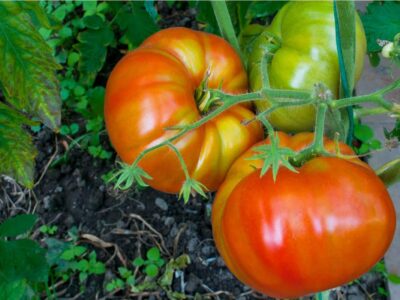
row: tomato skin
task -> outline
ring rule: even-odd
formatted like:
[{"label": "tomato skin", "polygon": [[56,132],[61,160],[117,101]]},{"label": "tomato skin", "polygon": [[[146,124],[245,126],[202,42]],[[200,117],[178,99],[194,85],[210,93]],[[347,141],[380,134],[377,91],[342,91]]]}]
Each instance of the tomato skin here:
[{"label": "tomato skin", "polygon": [[[178,132],[164,129],[171,126],[190,124],[198,120],[201,116],[194,98],[195,91],[209,70],[210,74],[208,82],[210,88],[217,88],[221,85],[225,92],[234,94],[247,92],[247,77],[239,57],[228,43],[223,39],[213,35],[184,28],[170,28],[158,32],[150,37],[137,49],[124,56],[114,68],[107,83],[105,105],[105,118],[106,126],[112,145],[125,163],[132,163],[142,151],[161,142]],[[211,191],[215,190],[222,181],[231,163],[251,145],[263,137],[262,126],[256,122],[247,126],[241,124],[242,120],[254,118],[254,114],[244,106],[235,106],[201,127],[188,133],[173,143],[180,151],[187,165],[190,175],[201,182]],[[185,179],[180,163],[174,152],[169,147],[162,147],[146,155],[138,164],[154,179],[146,181],[149,185],[158,190],[169,193],[178,193]]]},{"label": "tomato skin", "polygon": [[[265,30],[275,35],[281,39],[281,46],[274,54],[271,62],[268,67],[269,80],[272,88],[300,90],[312,90],[315,83],[323,83],[332,91],[334,99],[338,97],[340,85],[340,71],[336,46],[335,25],[332,1],[321,1],[317,2],[303,1],[292,1],[284,6],[278,13],[270,25]],[[278,109],[269,116],[270,122],[277,128],[286,132],[295,132],[308,131],[313,128],[315,120],[315,108],[311,105],[297,106]],[[363,68],[366,51],[366,36],[360,19],[356,13],[356,26],[355,81],[359,80]],[[269,43],[264,39],[258,39],[249,58],[250,65],[256,65],[261,61],[263,50]],[[255,67],[250,70],[250,85],[252,90],[258,90],[262,88],[262,68]],[[263,111],[269,107],[268,101],[256,101],[257,110]]]},{"label": "tomato skin", "polygon": [[[253,288],[267,295],[280,298],[296,298],[335,287],[355,279],[371,268],[384,254],[393,238],[395,229],[395,213],[392,201],[384,185],[370,167],[357,159],[348,160],[335,157],[318,157],[307,162],[295,173],[283,167],[279,170],[275,184],[269,171],[261,178],[259,171],[262,162],[244,160],[253,154],[250,149],[235,162],[217,193],[212,212],[212,221],[214,238],[218,249],[228,267],[237,278]],[[290,137],[280,132],[281,145],[299,150],[312,142],[312,134],[302,133]],[[351,154],[351,149],[341,143],[341,153]],[[326,140],[326,148],[334,152],[334,142]]]}]

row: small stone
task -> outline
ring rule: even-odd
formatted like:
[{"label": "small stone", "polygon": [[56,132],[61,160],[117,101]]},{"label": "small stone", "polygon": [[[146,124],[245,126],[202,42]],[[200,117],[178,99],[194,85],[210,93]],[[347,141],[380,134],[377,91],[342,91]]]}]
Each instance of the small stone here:
[{"label": "small stone", "polygon": [[161,209],[161,210],[166,211],[168,210],[168,206],[167,202],[163,199],[158,197],[158,198],[155,199],[155,205]]},{"label": "small stone", "polygon": [[215,248],[211,246],[203,246],[201,250],[201,253],[206,256],[208,257],[209,256],[215,253]]},{"label": "small stone", "polygon": [[198,249],[196,249],[199,243],[199,240],[196,238],[192,238],[187,244],[187,248],[188,252],[191,252],[192,253],[196,251]]},{"label": "small stone", "polygon": [[175,223],[175,221],[174,217],[166,217],[164,221],[164,225],[168,227]]},{"label": "small stone", "polygon": [[176,224],[177,223],[175,223],[170,231],[169,235],[173,238],[175,238],[178,232],[178,228]]},{"label": "small stone", "polygon": [[50,196],[45,196],[43,199],[43,204],[45,210],[46,208],[46,210],[50,208]]}]

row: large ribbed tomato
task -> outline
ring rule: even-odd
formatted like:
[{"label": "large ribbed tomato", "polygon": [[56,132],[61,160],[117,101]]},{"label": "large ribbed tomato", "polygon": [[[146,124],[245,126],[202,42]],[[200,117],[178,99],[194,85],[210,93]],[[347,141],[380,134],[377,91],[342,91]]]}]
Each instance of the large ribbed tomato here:
[{"label": "large ribbed tomato", "polygon": [[[191,124],[201,117],[194,95],[196,90],[209,72],[208,85],[211,89],[221,87],[223,91],[234,94],[247,92],[247,77],[240,58],[226,41],[217,36],[184,28],[170,28],[156,33],[143,42],[141,46],[121,59],[112,72],[107,84],[105,106],[105,115],[106,127],[113,146],[123,161],[130,163],[144,150],[163,141],[178,132],[164,129],[176,125]],[[190,175],[202,183],[211,191],[216,190],[223,179],[232,162],[251,145],[262,138],[263,132],[260,124],[243,125],[241,121],[255,117],[246,106],[238,105],[228,110],[198,129],[190,132],[174,142],[186,162]],[[146,182],[154,188],[169,193],[178,193],[185,178],[183,171],[175,153],[168,147],[163,147],[147,154],[139,164],[153,179]]]},{"label": "large ribbed tomato", "polygon": [[[274,35],[280,40],[279,47],[273,54],[268,69],[269,79],[271,87],[279,89],[312,90],[315,83],[324,83],[332,92],[335,99],[338,95],[340,84],[340,76],[336,42],[336,38],[333,5],[333,1],[291,1],[280,10],[270,25],[264,30]],[[307,131],[313,128],[315,120],[315,107],[311,105],[304,105],[280,108],[269,115],[270,122],[277,128],[286,132],[294,132]],[[249,65],[251,69],[250,78],[251,89],[258,90],[262,87],[262,72],[268,71],[258,67],[266,47],[270,46],[268,40],[262,36],[257,41],[249,57]],[[360,18],[356,15],[355,81],[359,79],[362,71],[366,50],[366,38]],[[269,107],[269,101],[256,101],[257,108],[262,111]]]},{"label": "large ribbed tomato", "polygon": [[[395,211],[389,195],[384,185],[370,167],[356,158],[350,160],[334,157],[318,157],[308,161],[295,173],[283,167],[279,171],[275,183],[269,170],[262,178],[259,171],[263,162],[245,159],[253,155],[250,149],[233,164],[218,192],[212,209],[212,221],[214,238],[218,249],[230,270],[242,281],[253,288],[270,296],[285,298],[298,297],[335,287],[357,278],[372,267],[384,254],[393,238],[395,227]],[[310,144],[313,138],[311,133],[301,133],[291,137],[281,132],[280,137],[281,145],[297,150],[301,149]],[[354,154],[348,146],[340,144],[342,154]],[[326,148],[333,152],[335,148],[334,142],[326,140]]]}]

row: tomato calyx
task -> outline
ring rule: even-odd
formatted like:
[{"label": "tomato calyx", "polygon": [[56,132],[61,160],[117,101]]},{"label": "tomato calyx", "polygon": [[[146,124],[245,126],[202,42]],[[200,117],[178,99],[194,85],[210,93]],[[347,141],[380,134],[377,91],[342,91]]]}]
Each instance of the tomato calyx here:
[{"label": "tomato calyx", "polygon": [[219,105],[221,104],[220,97],[216,95],[214,95],[208,86],[208,81],[210,76],[210,72],[208,69],[205,75],[205,76],[200,85],[195,91],[195,100],[198,106],[199,110],[202,115],[204,115],[214,107]]}]

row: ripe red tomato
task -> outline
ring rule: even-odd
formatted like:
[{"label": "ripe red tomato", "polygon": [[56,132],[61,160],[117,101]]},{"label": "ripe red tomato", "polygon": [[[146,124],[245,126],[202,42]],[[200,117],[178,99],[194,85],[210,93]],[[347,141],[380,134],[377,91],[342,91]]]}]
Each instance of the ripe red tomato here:
[{"label": "ripe red tomato", "polygon": [[[372,267],[384,254],[393,238],[395,227],[395,211],[389,195],[384,185],[370,167],[356,158],[349,160],[333,157],[317,157],[308,161],[295,173],[283,167],[279,171],[275,183],[269,170],[262,178],[259,171],[262,161],[245,160],[254,154],[250,149],[234,163],[218,192],[213,207],[212,216],[213,232],[217,247],[228,267],[240,280],[257,290],[270,296],[282,298],[298,297],[335,287],[357,278]],[[280,132],[280,144],[298,151],[311,143],[313,137],[312,133],[301,133],[292,137]],[[348,146],[340,144],[342,154],[354,154]],[[332,141],[326,140],[326,148],[333,153],[335,146]]]},{"label": "ripe red tomato", "polygon": [[[193,123],[201,117],[194,95],[196,89],[209,71],[208,87],[213,88],[221,87],[223,91],[234,94],[247,92],[247,76],[239,57],[226,41],[217,36],[184,28],[170,28],[158,32],[144,41],[142,45],[122,58],[111,73],[106,89],[105,114],[106,127],[113,146],[123,161],[131,164],[142,151],[163,141],[178,132],[164,129],[168,127]],[[251,145],[262,138],[263,134],[262,126],[258,123],[243,125],[242,120],[254,118],[254,114],[243,105],[236,105],[201,127],[185,135],[173,143],[178,148],[186,163],[191,176],[202,183],[211,191],[216,190],[224,178],[232,162]],[[158,190],[169,193],[178,193],[185,178],[180,164],[174,152],[169,147],[163,147],[146,155],[139,164],[154,179],[146,181],[149,185]]]}]

